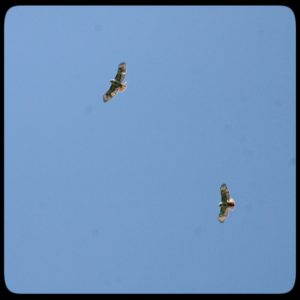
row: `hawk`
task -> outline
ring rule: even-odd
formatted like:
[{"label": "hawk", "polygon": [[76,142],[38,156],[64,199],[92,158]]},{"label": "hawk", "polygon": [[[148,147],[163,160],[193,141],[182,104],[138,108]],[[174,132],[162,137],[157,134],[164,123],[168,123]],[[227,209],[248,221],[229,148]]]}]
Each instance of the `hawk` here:
[{"label": "hawk", "polygon": [[123,62],[118,65],[118,69],[115,79],[110,79],[111,85],[109,89],[103,96],[103,101],[106,102],[112,99],[117,93],[125,91],[127,87],[127,83],[124,81],[126,74],[126,64],[127,63]]},{"label": "hawk", "polygon": [[220,188],[221,196],[221,202],[219,203],[220,209],[220,211],[218,219],[221,223],[223,223],[227,217],[229,212],[229,210],[233,209],[233,208],[235,205],[235,201],[234,199],[230,197],[229,191],[226,184],[222,184]]}]

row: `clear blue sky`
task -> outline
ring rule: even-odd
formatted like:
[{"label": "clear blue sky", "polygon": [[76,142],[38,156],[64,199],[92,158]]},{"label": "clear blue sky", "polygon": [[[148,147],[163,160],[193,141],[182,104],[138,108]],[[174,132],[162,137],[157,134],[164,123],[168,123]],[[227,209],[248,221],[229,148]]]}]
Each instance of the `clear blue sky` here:
[{"label": "clear blue sky", "polygon": [[[135,6],[121,7],[100,6],[76,7],[19,6],[9,9],[5,20],[5,279],[8,289],[17,293],[286,293],[293,287],[295,278],[295,31],[295,19],[292,11],[285,6],[219,7],[200,6],[176,7]],[[118,64],[124,60],[127,64],[127,91],[105,104],[101,97],[109,87],[109,80],[115,76]],[[226,183],[237,206],[222,225],[218,221],[221,183]]]}]

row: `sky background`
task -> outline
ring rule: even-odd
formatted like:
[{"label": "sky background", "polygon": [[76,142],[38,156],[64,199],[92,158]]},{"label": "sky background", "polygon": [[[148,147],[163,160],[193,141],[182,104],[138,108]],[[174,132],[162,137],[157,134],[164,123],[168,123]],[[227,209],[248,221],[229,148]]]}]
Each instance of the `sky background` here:
[{"label": "sky background", "polygon": [[[66,7],[62,6],[16,6],[8,11],[5,20],[5,103],[5,281],[9,290],[16,293],[286,293],[293,287],[295,278],[295,146],[295,21],[293,12],[285,6],[218,6],[159,6],[129,6],[125,7],[95,6]],[[118,63],[127,62],[127,90],[106,103],[101,99],[116,74]],[[221,183],[226,183],[237,205],[223,224],[218,222]]]}]

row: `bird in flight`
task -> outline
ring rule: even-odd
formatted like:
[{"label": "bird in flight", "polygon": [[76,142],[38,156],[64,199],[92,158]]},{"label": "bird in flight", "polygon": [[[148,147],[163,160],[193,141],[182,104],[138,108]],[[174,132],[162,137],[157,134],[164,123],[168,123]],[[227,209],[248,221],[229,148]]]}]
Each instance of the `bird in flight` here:
[{"label": "bird in flight", "polygon": [[221,202],[219,203],[220,209],[220,211],[218,219],[221,223],[223,223],[227,217],[229,212],[229,210],[233,209],[233,208],[235,205],[235,201],[234,199],[230,197],[230,194],[226,184],[222,184],[220,188],[221,196]]},{"label": "bird in flight", "polygon": [[117,93],[125,91],[127,87],[127,83],[124,81],[126,74],[126,64],[127,63],[123,62],[118,65],[118,69],[115,79],[110,79],[111,85],[109,89],[103,96],[103,101],[106,102],[112,99]]}]

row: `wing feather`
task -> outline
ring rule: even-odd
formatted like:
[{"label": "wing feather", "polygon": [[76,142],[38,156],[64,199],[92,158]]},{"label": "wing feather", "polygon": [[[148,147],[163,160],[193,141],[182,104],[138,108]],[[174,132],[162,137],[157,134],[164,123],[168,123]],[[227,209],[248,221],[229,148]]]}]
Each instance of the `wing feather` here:
[{"label": "wing feather", "polygon": [[117,86],[116,86],[113,84],[112,83],[109,89],[103,96],[103,101],[106,102],[110,100],[118,93],[118,89]]},{"label": "wing feather", "polygon": [[221,199],[222,203],[227,203],[227,202],[230,198],[230,194],[226,184],[222,184],[220,188],[221,195]]},{"label": "wing feather", "polygon": [[229,209],[229,207],[225,205],[221,205],[220,207],[220,211],[218,219],[222,224],[224,222],[228,215]]},{"label": "wing feather", "polygon": [[116,80],[120,82],[123,82],[125,80],[126,72],[126,64],[127,63],[123,62],[119,64],[117,74],[115,77],[115,81]]}]

